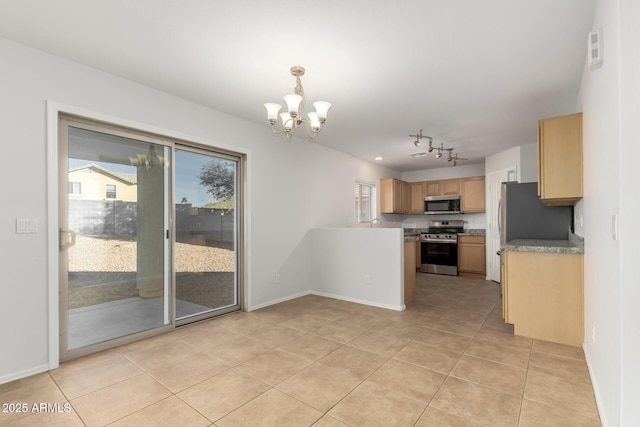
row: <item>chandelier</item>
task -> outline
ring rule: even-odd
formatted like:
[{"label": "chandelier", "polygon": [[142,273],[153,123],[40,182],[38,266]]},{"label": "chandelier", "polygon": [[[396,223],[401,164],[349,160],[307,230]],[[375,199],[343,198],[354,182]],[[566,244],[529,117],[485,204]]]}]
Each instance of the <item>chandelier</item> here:
[{"label": "chandelier", "polygon": [[440,158],[443,156],[443,152],[448,152],[447,162],[452,162],[452,166],[456,166],[458,160],[467,160],[469,159],[458,157],[457,152],[454,156],[453,152],[454,148],[445,148],[442,142],[439,147],[433,147],[433,138],[422,134],[422,128],[418,134],[408,136],[415,138],[414,145],[419,148],[422,144],[422,138],[428,139],[428,147],[427,149],[428,153],[433,153],[431,152],[436,151],[435,158]]},{"label": "chandelier", "polygon": [[[310,112],[305,116],[304,112],[305,96],[300,77],[305,74],[305,69],[300,66],[293,66],[290,70],[292,75],[296,77],[296,84],[293,94],[284,95],[283,99],[289,111],[280,113],[281,105],[274,103],[265,103],[264,106],[267,112],[267,117],[272,131],[274,135],[278,136],[283,134],[290,140],[294,129],[300,128],[304,125],[307,129],[310,138],[312,141],[322,129],[326,121],[327,114],[332,105],[328,102],[322,101],[314,101],[313,105],[316,111]],[[276,126],[280,117],[280,129]]]}]

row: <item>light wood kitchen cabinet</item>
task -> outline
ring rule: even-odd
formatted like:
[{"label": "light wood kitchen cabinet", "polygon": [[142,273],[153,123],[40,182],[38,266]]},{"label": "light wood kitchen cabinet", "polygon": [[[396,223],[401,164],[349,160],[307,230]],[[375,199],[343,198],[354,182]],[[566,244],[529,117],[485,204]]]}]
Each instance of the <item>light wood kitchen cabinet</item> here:
[{"label": "light wood kitchen cabinet", "polygon": [[415,239],[410,240],[405,240],[404,245],[404,305],[413,302],[415,294],[416,282],[416,252],[415,245],[418,244]]},{"label": "light wood kitchen cabinet", "polygon": [[484,278],[486,277],[485,236],[465,235],[460,235],[458,238],[458,271],[460,276],[466,276]]},{"label": "light wood kitchen cabinet", "polygon": [[479,176],[477,177],[461,178],[461,211],[465,213],[481,212],[485,212],[486,208],[485,195],[485,176]]},{"label": "light wood kitchen cabinet", "polygon": [[380,213],[409,213],[411,202],[411,191],[409,183],[393,178],[388,178],[380,180]]},{"label": "light wood kitchen cabinet", "polygon": [[411,209],[411,188],[410,183],[401,181],[401,209],[403,213],[409,213]]},{"label": "light wood kitchen cabinet", "polygon": [[425,192],[426,182],[411,182],[410,185],[410,194],[411,192],[410,201],[410,213],[415,213],[419,214],[424,213],[425,207]]},{"label": "light wood kitchen cabinet", "polygon": [[583,197],[583,160],[582,137],[582,112],[569,115],[539,120],[538,125],[538,194],[544,203],[550,205],[571,205]]},{"label": "light wood kitchen cabinet", "polygon": [[442,195],[456,195],[461,194],[460,179],[450,179],[441,181]]},{"label": "light wood kitchen cabinet", "polygon": [[503,315],[505,322],[514,324],[514,334],[574,346],[581,346],[583,342],[584,317],[583,310],[583,254],[503,251],[503,272],[502,276],[503,298]]},{"label": "light wood kitchen cabinet", "polygon": [[437,196],[442,194],[441,191],[441,181],[427,181],[425,184],[426,191],[425,195],[428,196]]},{"label": "light wood kitchen cabinet", "polygon": [[428,196],[453,195],[461,194],[460,179],[446,179],[448,180],[427,181],[425,184],[425,195]]}]

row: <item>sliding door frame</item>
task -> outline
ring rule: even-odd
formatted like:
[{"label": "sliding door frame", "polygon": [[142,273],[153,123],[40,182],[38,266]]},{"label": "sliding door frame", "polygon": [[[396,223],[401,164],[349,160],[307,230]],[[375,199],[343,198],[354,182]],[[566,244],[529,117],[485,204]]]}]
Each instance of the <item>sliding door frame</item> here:
[{"label": "sliding door frame", "polygon": [[[243,226],[244,204],[243,199],[244,165],[243,156],[223,150],[190,142],[176,140],[173,145],[172,154],[174,165],[171,169],[172,188],[175,189],[175,180],[176,170],[175,166],[176,158],[175,151],[179,150],[216,157],[237,162],[235,186],[236,210],[236,226],[234,232],[236,247],[234,251],[235,259],[235,268],[236,304],[226,308],[216,309],[184,318],[176,319],[176,296],[177,286],[175,256],[171,258],[172,284],[173,320],[176,327],[189,324],[243,309],[244,286],[242,286],[244,274],[243,261]],[[176,221],[172,221],[171,238],[172,251],[175,255],[176,231]],[[171,191],[171,205],[175,214],[175,191]]]},{"label": "sliding door frame", "polygon": [[[47,100],[47,254],[48,260],[47,278],[49,294],[48,301],[48,330],[49,344],[47,369],[57,368],[62,360],[60,352],[61,346],[60,297],[60,282],[59,219],[58,201],[62,195],[59,186],[59,130],[59,121],[62,116],[112,129],[131,132],[137,135],[146,135],[157,143],[169,147],[173,156],[176,146],[202,150],[208,154],[232,156],[238,159],[236,198],[237,196],[236,263],[237,301],[240,310],[246,310],[250,305],[249,297],[248,252],[248,231],[249,224],[246,201],[248,193],[248,151],[234,147],[225,146],[213,141],[205,140],[139,123]],[[170,230],[171,290],[170,324],[147,331],[90,346],[91,352],[75,351],[69,358],[76,357],[171,331],[181,325],[211,318],[221,313],[198,315],[176,325],[175,314],[175,262],[173,252],[175,241],[175,222],[174,169],[171,165],[169,196],[171,200]]]}]

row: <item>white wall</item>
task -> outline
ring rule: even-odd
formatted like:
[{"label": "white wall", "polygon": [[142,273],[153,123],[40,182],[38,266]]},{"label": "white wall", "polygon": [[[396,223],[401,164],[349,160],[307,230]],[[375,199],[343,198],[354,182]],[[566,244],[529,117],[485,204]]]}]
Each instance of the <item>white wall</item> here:
[{"label": "white wall", "polygon": [[[585,349],[603,426],[636,426],[640,424],[640,370],[639,366],[640,344],[640,298],[637,247],[640,237],[637,225],[637,214],[640,210],[640,198],[637,184],[640,180],[640,171],[637,166],[640,151],[637,144],[640,139],[638,98],[640,100],[640,37],[638,31],[640,24],[640,8],[636,0],[599,0],[592,29],[603,29],[604,61],[600,69],[590,71],[585,67],[577,110],[583,111],[584,163],[584,198],[576,207],[583,212],[584,224],[576,226],[576,233],[585,237]],[[619,215],[619,239],[614,241],[611,232],[613,215]],[[596,330],[592,341],[592,328]]]},{"label": "white wall", "polygon": [[486,177],[493,173],[501,171],[515,167],[518,180],[519,180],[521,168],[520,161],[521,163],[521,148],[520,146],[489,156],[485,160],[485,171]]},{"label": "white wall", "polygon": [[[0,128],[3,132],[4,164],[0,171],[0,177],[5,184],[3,200],[8,201],[0,212],[0,239],[3,256],[1,260],[2,277],[0,305],[0,342],[2,346],[0,361],[0,383],[48,369],[48,298],[47,265],[57,261],[47,257],[47,227],[57,228],[56,224],[46,224],[48,210],[57,206],[47,206],[46,107],[47,100],[130,121],[174,135],[190,136],[199,141],[248,153],[249,165],[249,245],[248,250],[249,308],[270,303],[310,289],[310,249],[305,237],[310,227],[353,222],[353,186],[356,178],[375,182],[396,172],[362,161],[322,146],[322,135],[315,144],[300,140],[290,143],[272,136],[268,128],[250,123],[123,79],[0,38],[1,87],[0,106]],[[37,234],[15,234],[17,217],[37,218],[40,226]],[[279,284],[273,280],[276,273],[281,274]]]},{"label": "white wall", "polygon": [[519,182],[525,183],[538,181],[537,152],[537,144],[535,141],[534,143],[522,145],[520,147],[520,178]]},{"label": "white wall", "polygon": [[477,176],[484,176],[485,168],[483,163],[469,165],[449,166],[433,169],[420,170],[407,172],[403,172],[400,179],[401,179],[407,182],[414,182],[434,180],[449,179]]},{"label": "white wall", "polygon": [[318,228],[310,230],[311,252],[311,273],[312,293],[401,311],[404,307],[404,247],[403,230],[396,228]]}]

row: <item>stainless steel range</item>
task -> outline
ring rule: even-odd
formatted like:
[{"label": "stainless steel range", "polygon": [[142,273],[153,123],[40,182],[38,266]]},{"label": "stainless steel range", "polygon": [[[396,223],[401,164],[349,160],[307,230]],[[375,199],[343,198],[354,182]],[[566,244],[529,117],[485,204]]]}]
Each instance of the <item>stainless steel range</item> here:
[{"label": "stainless steel range", "polygon": [[436,221],[429,221],[429,227],[427,233],[421,233],[421,272],[458,276],[458,233],[463,231],[463,220],[438,220]]}]

